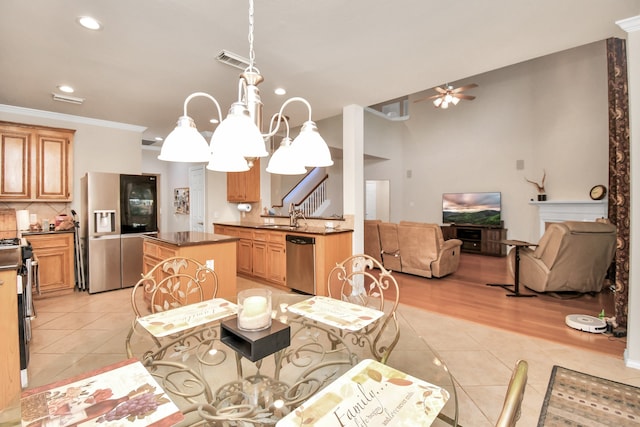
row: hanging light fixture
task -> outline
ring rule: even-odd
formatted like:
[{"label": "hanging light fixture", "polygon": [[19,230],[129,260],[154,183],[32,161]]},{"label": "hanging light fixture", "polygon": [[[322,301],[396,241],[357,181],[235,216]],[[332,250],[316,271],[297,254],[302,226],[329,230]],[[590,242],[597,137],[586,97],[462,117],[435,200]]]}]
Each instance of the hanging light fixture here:
[{"label": "hanging light fixture", "polygon": [[267,167],[268,172],[276,174],[302,174],[306,172],[306,167],[325,167],[333,164],[328,146],[319,133],[316,125],[311,119],[311,105],[303,98],[297,97],[291,98],[283,103],[275,121],[276,125],[266,134],[262,134],[262,112],[263,106],[257,86],[264,80],[258,69],[254,66],[255,54],[253,44],[254,14],[253,0],[249,0],[249,65],[240,76],[238,84],[238,100],[232,104],[226,118],[220,122],[213,134],[209,145],[205,149],[206,141],[198,132],[194,122],[187,114],[187,103],[196,96],[203,96],[210,98],[216,105],[221,120],[219,103],[210,95],[199,91],[188,96],[184,104],[184,114],[179,119],[176,127],[164,141],[159,159],[168,161],[185,162],[208,162],[207,169],[223,172],[241,172],[253,167],[255,159],[268,156],[264,141],[277,134],[282,121],[284,108],[292,102],[300,102],[306,105],[309,115],[308,120],[303,123],[299,134],[292,142],[289,136],[289,127],[287,122],[287,135],[271,158]]},{"label": "hanging light fixture", "polygon": [[466,95],[462,93],[463,91],[477,87],[478,85],[474,83],[468,85],[456,88],[448,84],[447,84],[442,88],[438,87],[434,88],[439,94],[413,101],[418,102],[428,99],[433,99],[433,105],[437,108],[447,109],[451,105],[457,105],[461,99],[470,100],[475,99],[475,96]]}]

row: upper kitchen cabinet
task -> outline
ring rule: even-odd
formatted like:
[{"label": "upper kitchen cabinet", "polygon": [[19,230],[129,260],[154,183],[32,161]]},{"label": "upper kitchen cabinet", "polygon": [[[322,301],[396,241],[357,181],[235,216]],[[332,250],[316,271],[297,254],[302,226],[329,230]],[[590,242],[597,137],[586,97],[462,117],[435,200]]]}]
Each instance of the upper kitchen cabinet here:
[{"label": "upper kitchen cabinet", "polygon": [[72,201],[72,184],[73,144],[74,130],[42,127],[5,122],[0,122],[0,161],[2,180],[0,187],[0,201]]},{"label": "upper kitchen cabinet", "polygon": [[254,160],[254,165],[249,171],[243,172],[231,172],[227,173],[227,200],[230,202],[236,202],[240,203],[247,202],[260,202],[260,163],[259,159]]}]

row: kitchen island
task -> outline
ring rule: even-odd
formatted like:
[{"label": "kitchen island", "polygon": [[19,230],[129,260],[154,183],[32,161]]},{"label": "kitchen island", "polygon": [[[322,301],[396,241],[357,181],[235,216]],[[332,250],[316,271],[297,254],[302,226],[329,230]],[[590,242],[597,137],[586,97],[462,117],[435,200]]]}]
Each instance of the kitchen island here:
[{"label": "kitchen island", "polygon": [[[211,264],[218,277],[218,288],[217,297],[234,301],[236,297],[236,247],[237,237],[200,232],[186,231],[179,232],[161,232],[154,236],[145,235],[143,245],[143,274],[147,274],[154,266],[166,258],[178,256],[192,258],[204,265]],[[207,299],[213,298],[211,289],[203,296]]]},{"label": "kitchen island", "polygon": [[339,227],[335,228],[327,228],[323,226],[308,226],[292,227],[282,224],[270,224],[246,222],[214,223],[215,233],[236,237],[239,239],[237,246],[237,272],[244,277],[285,288],[293,288],[295,284],[287,282],[287,274],[286,235],[306,236],[315,238],[314,256],[315,295],[327,296],[327,281],[330,270],[339,262],[352,255],[352,238],[353,230]]}]

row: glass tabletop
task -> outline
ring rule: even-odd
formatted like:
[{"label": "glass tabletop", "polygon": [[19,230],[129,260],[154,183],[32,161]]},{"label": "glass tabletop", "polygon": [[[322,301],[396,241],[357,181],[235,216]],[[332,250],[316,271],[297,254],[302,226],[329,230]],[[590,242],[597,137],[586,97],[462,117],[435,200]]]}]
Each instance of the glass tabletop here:
[{"label": "glass tabletop", "polygon": [[[291,340],[287,347],[256,362],[244,358],[220,341],[220,322],[202,325],[156,340],[141,327],[136,333],[132,345],[134,352],[185,415],[185,425],[195,424],[204,420],[216,426],[232,420],[230,425],[273,425],[364,360],[376,358],[371,349],[373,335],[368,327],[360,331],[343,330],[326,323],[290,312],[287,307],[312,298],[308,295],[280,293],[273,293],[273,318],[290,326]],[[444,362],[414,330],[402,311],[411,309],[401,305],[396,314],[399,322],[400,338],[385,364],[395,370],[443,389],[449,399],[433,423],[424,425],[457,425],[457,398],[454,382]],[[393,339],[393,331],[389,330],[380,336],[375,336],[377,346]]]}]

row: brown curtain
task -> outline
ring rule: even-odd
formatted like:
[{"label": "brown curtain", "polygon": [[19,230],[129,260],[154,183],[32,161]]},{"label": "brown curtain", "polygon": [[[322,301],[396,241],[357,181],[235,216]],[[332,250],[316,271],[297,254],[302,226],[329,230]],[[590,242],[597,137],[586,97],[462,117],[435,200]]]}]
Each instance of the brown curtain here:
[{"label": "brown curtain", "polygon": [[615,314],[617,322],[622,326],[627,326],[628,304],[629,269],[629,257],[630,195],[630,150],[628,104],[626,41],[622,39],[610,38],[607,42],[609,125],[609,176],[608,215],[611,222],[617,226],[617,249],[614,263],[613,276],[615,283]]}]

